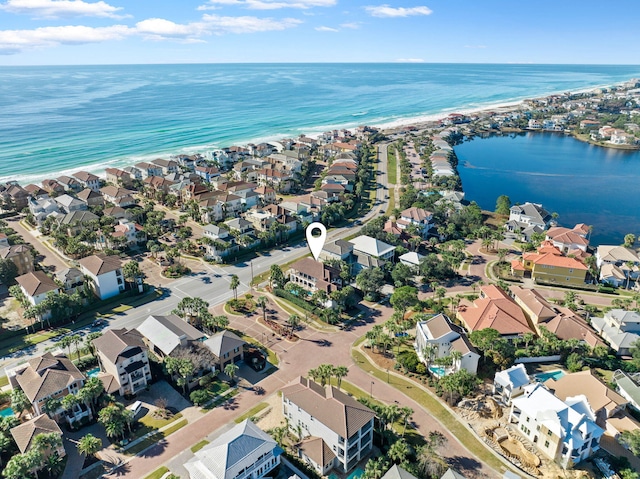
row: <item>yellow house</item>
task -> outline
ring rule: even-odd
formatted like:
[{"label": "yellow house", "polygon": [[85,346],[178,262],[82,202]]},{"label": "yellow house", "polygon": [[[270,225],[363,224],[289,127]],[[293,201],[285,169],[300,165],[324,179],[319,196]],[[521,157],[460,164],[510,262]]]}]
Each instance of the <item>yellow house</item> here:
[{"label": "yellow house", "polygon": [[520,277],[529,277],[538,282],[565,285],[569,285],[578,286],[584,284],[588,268],[586,265],[576,258],[564,256],[560,250],[549,241],[544,241],[536,253],[525,253],[521,260],[516,260],[512,261],[512,275]]}]

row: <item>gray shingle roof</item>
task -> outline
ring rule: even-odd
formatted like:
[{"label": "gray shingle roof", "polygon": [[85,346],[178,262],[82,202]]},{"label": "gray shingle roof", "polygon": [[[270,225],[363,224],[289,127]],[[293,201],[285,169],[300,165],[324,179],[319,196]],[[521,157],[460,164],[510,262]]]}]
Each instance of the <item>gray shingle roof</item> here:
[{"label": "gray shingle roof", "polygon": [[166,355],[169,355],[174,349],[180,345],[180,339],[183,337],[190,341],[194,341],[202,338],[204,334],[177,316],[173,315],[166,316],[150,315],[137,329],[138,331]]},{"label": "gray shingle roof", "polygon": [[141,333],[135,329],[129,330],[123,329],[112,329],[108,330],[101,336],[93,340],[92,342],[96,349],[106,356],[108,360],[115,364],[124,351],[133,348],[138,348],[139,353],[141,348],[145,348]]},{"label": "gray shingle roof", "polygon": [[234,352],[232,351],[239,346],[241,349],[246,342],[242,339],[230,331],[225,330],[220,332],[219,332],[212,336],[204,342],[205,346],[216,356],[220,358],[226,353]]},{"label": "gray shingle roof", "polygon": [[416,477],[404,469],[397,465],[393,465],[382,477],[382,479],[417,479]]},{"label": "gray shingle roof", "polygon": [[72,362],[65,356],[55,356],[50,353],[46,353],[27,362],[28,366],[23,370],[16,372],[16,380],[24,392],[31,402],[47,397],[59,391],[64,389],[77,380],[83,380],[84,376]]},{"label": "gray shingle roof", "polygon": [[330,429],[345,438],[349,438],[371,420],[376,415],[373,411],[346,394],[332,386],[323,387],[308,378],[299,377],[294,383],[282,389],[283,398],[289,399],[293,403],[303,409]]},{"label": "gray shingle roof", "polygon": [[34,438],[39,434],[56,433],[62,436],[62,432],[56,422],[49,418],[45,413],[30,420],[11,429],[10,431],[18,447],[23,454],[29,449]]}]

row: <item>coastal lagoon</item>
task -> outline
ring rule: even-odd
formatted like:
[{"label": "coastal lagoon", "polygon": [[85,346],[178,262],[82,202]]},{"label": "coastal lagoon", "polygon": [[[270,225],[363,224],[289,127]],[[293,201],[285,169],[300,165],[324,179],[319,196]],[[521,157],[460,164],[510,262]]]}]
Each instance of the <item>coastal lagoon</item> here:
[{"label": "coastal lagoon", "polygon": [[302,133],[319,133],[333,128],[369,125],[407,124],[417,118],[505,103],[552,93],[613,84],[640,76],[640,66],[588,65],[391,64],[230,64],[6,67],[0,68],[0,157],[0,180],[17,180],[24,184],[85,169],[99,174],[106,167],[120,167],[173,154],[201,152],[247,142],[298,136]]},{"label": "coastal lagoon", "polygon": [[483,209],[494,211],[497,197],[503,194],[508,195],[513,203],[535,202],[542,203],[547,210],[559,214],[558,220],[561,225],[571,227],[577,223],[585,223],[593,226],[591,244],[621,244],[626,233],[640,234],[640,152],[619,150],[590,145],[560,133],[532,133],[495,136],[470,140],[455,147],[459,162],[459,171],[467,200],[475,200]]}]

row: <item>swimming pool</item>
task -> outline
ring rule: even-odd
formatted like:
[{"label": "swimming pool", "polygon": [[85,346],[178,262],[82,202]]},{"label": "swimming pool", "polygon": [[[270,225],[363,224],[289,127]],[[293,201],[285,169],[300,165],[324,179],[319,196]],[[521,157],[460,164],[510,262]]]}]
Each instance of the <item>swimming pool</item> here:
[{"label": "swimming pool", "polygon": [[429,371],[430,371],[439,378],[443,377],[446,375],[446,371],[445,367],[441,366],[436,366],[432,365],[430,366],[429,367]]},{"label": "swimming pool", "polygon": [[88,371],[87,374],[88,377],[97,377],[100,372],[100,370],[99,366]]},{"label": "swimming pool", "polygon": [[535,380],[538,382],[544,382],[550,379],[558,380],[564,376],[565,372],[561,370],[552,370],[554,371],[550,371],[534,375]]},{"label": "swimming pool", "polygon": [[[364,470],[362,468],[358,467],[346,478],[349,479],[356,479],[358,478],[364,474]],[[333,473],[329,474],[329,479],[339,479],[338,476]]]},{"label": "swimming pool", "polygon": [[8,408],[1,409],[0,412],[0,417],[6,418],[4,417],[11,417],[16,415],[11,407],[6,407]]}]

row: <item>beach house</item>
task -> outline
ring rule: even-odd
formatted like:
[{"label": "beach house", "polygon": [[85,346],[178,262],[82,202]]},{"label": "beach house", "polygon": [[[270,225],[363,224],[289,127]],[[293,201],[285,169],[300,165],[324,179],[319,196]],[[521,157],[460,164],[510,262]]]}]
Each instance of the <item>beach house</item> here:
[{"label": "beach house", "polygon": [[584,395],[579,395],[568,398],[564,401],[557,397],[541,383],[534,383],[524,387],[524,393],[511,401],[511,409],[509,415],[509,422],[514,423],[519,431],[536,447],[537,451],[549,459],[557,463],[564,468],[570,468],[588,458],[599,449],[600,438],[605,431],[595,423],[595,417]]},{"label": "beach house", "polygon": [[125,285],[122,269],[122,262],[117,255],[108,256],[102,254],[98,255],[93,255],[83,258],[78,261],[81,271],[90,278],[92,287],[95,294],[102,300],[115,296],[124,291]]},{"label": "beach house", "polygon": [[300,377],[281,390],[283,413],[292,432],[300,435],[299,457],[320,474],[324,475],[334,467],[343,474],[349,472],[371,452],[373,438],[374,412],[350,396],[333,386],[322,386],[307,378]]},{"label": "beach house", "polygon": [[524,393],[524,387],[532,382],[525,368],[524,364],[517,364],[507,369],[498,372],[494,375],[493,390],[493,394],[499,396],[501,402],[507,405],[510,405],[512,399]]},{"label": "beach house", "polygon": [[[469,341],[466,334],[462,328],[452,323],[446,315],[438,314],[428,320],[418,322],[416,326],[416,336],[414,348],[421,361],[425,363],[433,374],[440,377],[463,369],[474,375],[477,373],[478,361],[480,356]],[[455,350],[459,353],[458,358],[453,358],[449,367],[434,365],[434,359],[450,357]]]}]

